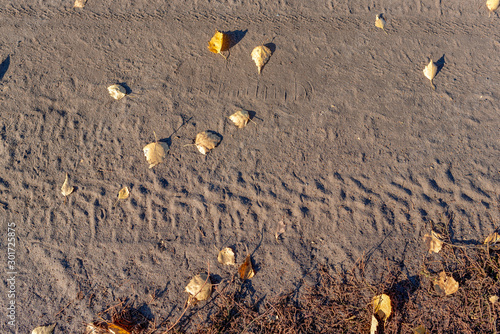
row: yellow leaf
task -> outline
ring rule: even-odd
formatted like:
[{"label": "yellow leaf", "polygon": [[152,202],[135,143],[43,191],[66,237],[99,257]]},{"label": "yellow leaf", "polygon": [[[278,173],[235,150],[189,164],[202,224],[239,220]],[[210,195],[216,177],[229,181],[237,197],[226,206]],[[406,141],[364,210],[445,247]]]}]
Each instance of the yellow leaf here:
[{"label": "yellow leaf", "polygon": [[386,22],[381,13],[380,15],[376,15],[375,26],[383,30],[387,35],[387,32],[385,30],[385,26]]},{"label": "yellow leaf", "polygon": [[115,85],[112,85],[107,88],[110,95],[112,97],[117,100],[119,100],[126,96],[126,90],[123,86],[118,84],[113,84]]},{"label": "yellow leaf", "polygon": [[69,186],[68,181],[68,175],[66,172],[66,177],[64,182],[61,188],[61,192],[65,197],[72,193],[74,191],[74,187],[73,186]]},{"label": "yellow leaf", "polygon": [[485,239],[484,244],[494,244],[500,241],[500,236],[497,232],[493,232]]},{"label": "yellow leaf", "polygon": [[74,4],[74,8],[83,8],[85,5],[87,1],[88,0],[75,0]]},{"label": "yellow leaf", "polygon": [[243,280],[250,279],[255,275],[251,262],[251,258],[248,254],[243,264],[240,266],[239,271],[240,278]]},{"label": "yellow leaf", "polygon": [[118,199],[126,199],[130,196],[130,192],[128,188],[129,187],[125,187],[121,189],[118,194]]},{"label": "yellow leaf", "polygon": [[52,334],[54,331],[54,327],[55,329],[56,324],[52,324],[54,325],[42,326],[40,326],[34,329],[33,328],[32,334]]},{"label": "yellow leaf", "polygon": [[433,88],[434,89],[435,89],[435,85],[433,84],[433,80],[437,72],[437,67],[435,63],[431,60],[430,60],[429,64],[424,68],[423,72],[425,76],[425,77],[429,79]]},{"label": "yellow leaf", "polygon": [[119,326],[112,323],[108,323],[108,329],[109,333],[118,334],[131,334],[130,332]]},{"label": "yellow leaf", "polygon": [[197,275],[188,283],[185,289],[186,292],[190,293],[191,297],[199,301],[207,300],[211,295],[212,289],[212,285],[210,279],[205,272],[201,274]]},{"label": "yellow leaf", "polygon": [[499,297],[495,295],[491,295],[493,296],[490,296],[489,301],[493,304],[497,303],[499,299]]},{"label": "yellow leaf", "polygon": [[439,253],[439,252],[442,248],[443,241],[439,239],[443,236],[438,234],[433,231],[431,231],[431,235],[427,234],[424,235],[423,239],[426,244],[428,249],[429,249],[429,253]]},{"label": "yellow leaf", "polygon": [[438,293],[442,295],[449,295],[454,293],[458,291],[459,286],[458,282],[455,281],[453,277],[449,276],[448,277],[444,271],[442,271],[439,275],[439,279],[434,282],[434,287],[437,293]]},{"label": "yellow leaf", "polygon": [[377,296],[373,297],[372,302],[373,310],[373,314],[377,316],[385,322],[392,312],[391,301],[389,296],[385,294],[382,294]]},{"label": "yellow leaf", "polygon": [[486,3],[488,10],[489,8],[490,14],[499,8],[500,4],[500,0],[487,0]]},{"label": "yellow leaf", "polygon": [[[161,163],[162,163],[166,155],[166,150],[167,152],[169,148],[166,142],[160,142],[156,141],[147,145],[143,148],[143,151],[147,161],[149,164],[149,168],[152,168]],[[156,140],[156,136],[155,134],[155,138]]]},{"label": "yellow leaf", "polygon": [[213,149],[220,143],[221,139],[220,135],[212,131],[203,131],[205,132],[198,133],[195,140],[195,144],[197,148],[201,153],[205,155],[206,154],[211,150]]},{"label": "yellow leaf", "polygon": [[219,252],[218,257],[218,262],[225,265],[235,265],[235,255],[232,249],[228,247],[226,247]]},{"label": "yellow leaf", "polygon": [[238,110],[238,111],[231,115],[229,118],[238,128],[242,128],[245,127],[250,119],[250,117],[248,111],[244,110]]},{"label": "yellow leaf", "polygon": [[374,315],[372,315],[372,319],[371,323],[370,334],[375,334],[377,331],[378,325],[378,321]]},{"label": "yellow leaf", "polygon": [[251,56],[253,60],[258,68],[258,73],[260,74],[263,67],[268,61],[272,54],[271,50],[267,47],[263,45],[254,48],[252,52],[251,51]]},{"label": "yellow leaf", "polygon": [[419,326],[413,329],[413,333],[416,334],[430,334],[428,330],[422,325]]},{"label": "yellow leaf", "polygon": [[231,41],[229,35],[223,33],[218,31],[217,30],[215,34],[209,42],[208,47],[209,50],[214,53],[221,54],[225,59],[226,57],[221,53],[222,51],[226,51],[229,49]]}]

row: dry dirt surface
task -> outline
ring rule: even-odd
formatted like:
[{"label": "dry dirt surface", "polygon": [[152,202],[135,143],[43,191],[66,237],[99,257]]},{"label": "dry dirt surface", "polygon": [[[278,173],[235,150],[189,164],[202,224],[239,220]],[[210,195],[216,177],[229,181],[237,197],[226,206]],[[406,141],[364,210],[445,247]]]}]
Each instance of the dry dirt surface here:
[{"label": "dry dirt surface", "polygon": [[[207,269],[208,261],[214,278],[224,279],[236,270],[216,263],[218,250],[230,245],[235,251],[237,264],[250,252],[257,272],[248,285],[250,300],[272,297],[291,288],[318,263],[341,270],[363,255],[373,279],[379,277],[386,261],[399,262],[410,276],[417,271],[416,262],[427,252],[421,238],[445,214],[453,213],[452,237],[458,242],[483,239],[499,223],[500,149],[500,19],[497,12],[490,16],[483,1],[395,0],[367,1],[280,1],[89,0],[83,9],[73,9],[72,1],[2,1],[0,8],[0,204],[2,268],[7,268],[7,225],[15,222],[15,326],[9,326],[6,308],[1,313],[1,333],[29,333],[35,326],[57,322],[56,333],[82,333],[86,322],[96,320],[96,314],[122,298],[130,298],[151,319],[177,318],[187,297],[183,289],[194,275]],[[171,146],[163,163],[149,170],[141,148],[154,140],[154,135]],[[212,130],[223,136],[220,145],[204,157],[191,145],[197,132]],[[207,44],[217,28],[234,37],[228,60],[207,50]],[[250,56],[253,47],[269,43],[274,53],[260,75]],[[254,120],[241,130],[226,118],[238,108],[250,110]],[[132,94],[117,102],[108,95],[106,86],[123,82]],[[434,91],[422,71],[431,58],[439,64]],[[67,172],[75,191],[65,199],[59,192]],[[7,306],[9,288],[7,270],[2,273],[1,298]],[[385,14],[387,34],[374,26],[376,14]],[[115,204],[119,189],[129,186],[131,197]],[[277,242],[274,233],[283,219],[287,229]]]}]

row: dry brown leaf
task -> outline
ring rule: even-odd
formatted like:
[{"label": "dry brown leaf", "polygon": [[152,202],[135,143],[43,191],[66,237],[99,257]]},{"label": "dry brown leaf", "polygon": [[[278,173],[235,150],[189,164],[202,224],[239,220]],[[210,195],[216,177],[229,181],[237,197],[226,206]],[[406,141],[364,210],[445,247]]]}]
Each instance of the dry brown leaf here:
[{"label": "dry brown leaf", "polygon": [[68,179],[68,175],[66,172],[66,177],[64,182],[61,188],[61,191],[62,195],[66,197],[74,191],[74,187],[73,186],[69,186],[68,182],[69,178]]},{"label": "dry brown leaf", "polygon": [[155,138],[156,141],[147,145],[143,149],[143,151],[147,161],[149,164],[149,168],[152,168],[159,164],[163,162],[163,158],[164,159],[169,148],[167,143],[163,142],[158,142],[156,138],[156,133]]},{"label": "dry brown leaf", "polygon": [[431,231],[431,235],[427,234],[424,235],[423,239],[426,244],[428,249],[429,249],[429,253],[439,253],[439,252],[442,248],[443,241],[441,240],[442,236],[440,234],[436,233],[433,231]]},{"label": "dry brown leaf", "polygon": [[439,275],[439,279],[437,279],[434,283],[434,287],[437,293],[441,294],[442,295],[449,295],[454,293],[458,291],[459,286],[458,282],[455,281],[453,277],[449,276],[448,277],[444,271],[442,271]]},{"label": "dry brown leaf", "polygon": [[51,324],[53,325],[44,326],[40,326],[34,329],[33,328],[32,334],[52,334],[54,331],[54,327],[55,329],[56,324]]},{"label": "dry brown leaf", "polygon": [[131,334],[130,332],[119,326],[112,323],[108,323],[108,329],[109,333],[118,334]]},{"label": "dry brown leaf", "polygon": [[74,8],[83,8],[85,5],[87,1],[88,0],[75,0],[74,4]]},{"label": "dry brown leaf", "polygon": [[489,300],[492,304],[496,304],[498,302],[499,298],[499,297],[495,295],[491,295],[493,296],[490,296]]},{"label": "dry brown leaf", "polygon": [[209,42],[208,47],[209,50],[214,53],[219,54],[225,58],[228,58],[220,52],[229,50],[229,49],[231,42],[229,35],[223,33],[218,31],[216,31],[216,32],[212,38]]},{"label": "dry brown leaf", "polygon": [[376,17],[375,26],[381,29],[387,34],[387,32],[385,30],[385,26],[386,22],[381,13],[380,15],[376,15]]},{"label": "dry brown leaf", "polygon": [[422,325],[419,326],[413,329],[413,333],[416,334],[430,334],[428,330]]},{"label": "dry brown leaf", "polygon": [[228,247],[226,247],[219,252],[218,257],[218,262],[224,265],[235,265],[235,255],[232,249]]},{"label": "dry brown leaf", "polygon": [[244,110],[239,110],[230,116],[229,115],[229,119],[239,128],[241,128],[245,127],[250,119],[250,117],[248,111]]},{"label": "dry brown leaf", "polygon": [[211,296],[212,290],[212,285],[210,279],[205,272],[201,274],[197,275],[188,283],[185,289],[186,292],[190,293],[191,297],[199,301],[207,300]]},{"label": "dry brown leaf", "polygon": [[243,264],[240,266],[239,271],[240,278],[243,280],[250,279],[255,275],[255,273],[252,266],[251,260],[251,256],[249,255],[248,254]]},{"label": "dry brown leaf", "polygon": [[493,232],[485,239],[484,244],[494,244],[500,241],[500,236],[497,232]]},{"label": "dry brown leaf", "polygon": [[266,63],[267,63],[270,58],[272,54],[271,50],[267,47],[263,45],[254,48],[252,52],[251,51],[251,56],[253,60],[258,68],[258,73],[260,74],[262,69]]},{"label": "dry brown leaf", "polygon": [[203,131],[205,132],[198,133],[195,140],[195,144],[197,148],[201,153],[205,155],[206,154],[211,150],[213,149],[220,143],[221,139],[220,135],[212,131]]},{"label": "dry brown leaf", "polygon": [[113,84],[115,85],[112,85],[107,88],[110,96],[114,98],[115,100],[119,100],[126,96],[126,90],[123,86],[118,84]]},{"label": "dry brown leaf", "polygon": [[435,63],[431,60],[430,60],[429,64],[424,68],[423,72],[426,78],[427,78],[430,80],[432,88],[435,89],[435,85],[433,84],[433,80],[437,72],[437,67]]},{"label": "dry brown leaf", "polygon": [[500,0],[487,0],[486,3],[486,5],[489,11],[490,11],[490,15],[499,8],[500,4]]}]

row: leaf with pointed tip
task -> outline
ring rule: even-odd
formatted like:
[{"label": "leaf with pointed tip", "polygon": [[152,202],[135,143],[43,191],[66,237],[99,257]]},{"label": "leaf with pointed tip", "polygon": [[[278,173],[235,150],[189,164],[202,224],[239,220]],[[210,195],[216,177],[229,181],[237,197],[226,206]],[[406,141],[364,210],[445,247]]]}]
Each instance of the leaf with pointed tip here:
[{"label": "leaf with pointed tip", "polygon": [[33,330],[31,334],[52,334],[54,331],[56,324],[51,324],[53,325],[44,326],[40,326],[34,329]]},{"label": "leaf with pointed tip", "polygon": [[66,197],[74,191],[74,187],[73,186],[69,186],[68,182],[69,178],[68,179],[68,175],[66,172],[66,177],[64,182],[61,188],[61,191],[62,195]]},{"label": "leaf with pointed tip", "polygon": [[250,254],[249,256],[248,254],[244,262],[240,267],[239,269],[239,273],[240,277],[242,280],[251,279],[255,274],[254,270],[252,266]]}]

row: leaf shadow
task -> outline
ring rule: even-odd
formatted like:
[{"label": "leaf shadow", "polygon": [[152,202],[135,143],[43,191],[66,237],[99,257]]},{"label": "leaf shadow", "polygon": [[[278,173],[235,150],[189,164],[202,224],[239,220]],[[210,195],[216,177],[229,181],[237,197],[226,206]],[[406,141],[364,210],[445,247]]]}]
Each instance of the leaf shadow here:
[{"label": "leaf shadow", "polygon": [[227,35],[230,37],[230,43],[229,48],[233,48],[232,47],[237,45],[244,37],[248,31],[248,29],[244,30],[242,30],[228,31],[223,33]]},{"label": "leaf shadow", "polygon": [[439,74],[439,73],[446,63],[445,59],[445,55],[443,54],[435,63],[437,67],[436,75]]},{"label": "leaf shadow", "polygon": [[118,84],[125,88],[126,92],[126,95],[128,95],[132,94],[132,90],[125,82],[122,82],[118,83]]},{"label": "leaf shadow", "polygon": [[193,118],[193,116],[186,120],[183,119],[183,123],[176,129],[174,131],[169,137],[161,139],[157,142],[162,142],[167,144],[169,148],[170,147],[171,147],[172,142],[172,138],[179,130],[190,122]]},{"label": "leaf shadow", "polygon": [[8,55],[6,59],[0,64],[0,80],[2,80],[6,73],[10,65],[10,55]]}]

